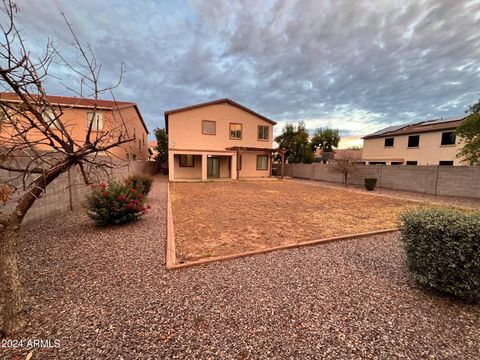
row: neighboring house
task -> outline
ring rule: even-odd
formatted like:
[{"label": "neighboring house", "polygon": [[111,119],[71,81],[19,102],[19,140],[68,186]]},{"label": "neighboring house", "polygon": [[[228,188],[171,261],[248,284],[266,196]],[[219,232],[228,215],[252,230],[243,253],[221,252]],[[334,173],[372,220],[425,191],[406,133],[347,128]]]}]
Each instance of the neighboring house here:
[{"label": "neighboring house", "polygon": [[363,160],[368,164],[403,165],[461,165],[460,159],[456,156],[461,147],[459,139],[455,134],[455,131],[465,117],[461,118],[430,120],[412,124],[393,126],[386,128],[367,136],[363,137],[364,142],[363,149]]},{"label": "neighboring house", "polygon": [[222,99],[209,102],[172,110],[165,112],[165,122],[169,144],[169,177],[170,181],[183,180],[233,179],[270,177],[273,157],[272,141],[273,127],[276,123],[252,110],[229,99]]},{"label": "neighboring house", "polygon": [[339,159],[348,159],[357,162],[363,162],[362,157],[362,149],[334,149],[333,154],[327,153],[328,155],[324,157],[323,149],[316,149],[314,154],[316,159],[315,161],[318,162],[334,160],[335,158]]},{"label": "neighboring house", "polygon": [[348,159],[357,162],[362,162],[362,156],[363,152],[362,149],[335,149],[334,152],[333,156],[333,160],[338,159]]},{"label": "neighboring house", "polygon": [[[63,125],[70,129],[72,138],[80,142],[84,141],[86,132],[95,112],[95,119],[93,119],[92,132],[92,139],[106,133],[106,131],[112,131],[113,136],[122,132],[136,139],[111,150],[112,154],[122,160],[148,160],[148,150],[147,141],[149,133],[138,107],[134,102],[126,102],[106,100],[85,99],[81,98],[47,95],[48,99],[53,108],[61,108],[63,113],[59,119]],[[15,93],[0,93],[0,101],[14,103],[20,101]],[[55,119],[54,114],[47,113],[43,115],[48,119]]]},{"label": "neighboring house", "polygon": [[153,140],[148,142],[148,149],[149,161],[155,161],[158,154],[157,145],[157,141],[155,140]]}]

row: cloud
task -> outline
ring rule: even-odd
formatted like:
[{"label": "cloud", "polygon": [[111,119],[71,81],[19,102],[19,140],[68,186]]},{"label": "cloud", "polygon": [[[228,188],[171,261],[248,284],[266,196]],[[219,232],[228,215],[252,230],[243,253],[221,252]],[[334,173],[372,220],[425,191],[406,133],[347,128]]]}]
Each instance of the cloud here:
[{"label": "cloud", "polygon": [[[63,10],[82,41],[90,44],[102,65],[105,82],[114,82],[121,61],[125,63],[127,71],[122,86],[117,92],[117,98],[137,102],[150,128],[163,125],[163,112],[169,109],[223,97],[229,97],[279,122],[277,134],[285,122],[305,121],[309,129],[328,126],[339,128],[344,135],[364,135],[391,124],[438,117],[457,116],[479,97],[480,63],[480,1],[436,0],[383,1],[316,1],[312,0],[244,1],[216,0],[168,1],[86,1],[60,0],[48,2],[31,0],[27,6],[22,3],[19,19],[29,45],[38,53],[49,37],[55,39],[62,48],[67,49],[69,37],[59,12]],[[50,82],[48,90],[54,93],[65,93],[64,89],[55,82]],[[52,70],[62,75],[66,81],[72,81],[61,68]]]}]

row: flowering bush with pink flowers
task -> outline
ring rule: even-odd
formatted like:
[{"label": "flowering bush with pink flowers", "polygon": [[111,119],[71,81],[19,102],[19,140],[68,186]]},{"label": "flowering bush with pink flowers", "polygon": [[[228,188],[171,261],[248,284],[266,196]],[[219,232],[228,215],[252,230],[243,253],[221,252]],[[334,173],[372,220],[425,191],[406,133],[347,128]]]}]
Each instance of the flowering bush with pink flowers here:
[{"label": "flowering bush with pink flowers", "polygon": [[112,224],[120,224],[140,219],[151,207],[145,204],[146,200],[144,195],[134,187],[130,181],[113,181],[92,185],[92,191],[86,196],[86,200],[84,205],[87,211],[88,216],[95,222],[97,226],[104,226]]}]

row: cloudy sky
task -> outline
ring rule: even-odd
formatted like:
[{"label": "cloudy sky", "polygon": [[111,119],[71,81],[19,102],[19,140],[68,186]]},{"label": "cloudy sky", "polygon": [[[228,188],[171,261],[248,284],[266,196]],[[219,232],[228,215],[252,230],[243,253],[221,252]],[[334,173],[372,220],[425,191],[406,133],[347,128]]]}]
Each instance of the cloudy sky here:
[{"label": "cloudy sky", "polygon": [[[326,126],[339,128],[343,135],[354,138],[393,124],[435,118],[462,115],[467,107],[480,97],[480,1],[444,0],[361,1],[341,0],[330,1],[314,0],[244,0],[165,0],[105,1],[89,0],[21,0],[18,20],[32,53],[39,51],[50,37],[68,54],[69,35],[59,10],[64,11],[81,41],[91,45],[99,62],[103,64],[102,75],[106,83],[113,81],[122,61],[127,69],[121,86],[116,92],[117,99],[137,102],[151,130],[164,125],[163,112],[169,109],[225,97],[229,97],[279,122],[277,134],[284,123],[304,120],[310,130]],[[49,82],[47,90],[53,94],[69,94],[59,83],[74,81],[65,70],[59,67],[51,70],[62,79]]]}]

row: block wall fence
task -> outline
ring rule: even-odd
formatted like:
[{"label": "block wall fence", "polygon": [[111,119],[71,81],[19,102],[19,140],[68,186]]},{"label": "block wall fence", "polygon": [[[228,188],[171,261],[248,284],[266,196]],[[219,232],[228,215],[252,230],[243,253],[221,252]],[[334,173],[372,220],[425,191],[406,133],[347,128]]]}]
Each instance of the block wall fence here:
[{"label": "block wall fence", "polygon": [[[399,190],[410,191],[434,195],[466,197],[471,198],[480,198],[480,167],[476,166],[402,166],[380,165],[358,165],[355,171],[349,175],[349,184],[364,186],[364,178],[377,178],[377,187],[381,188]],[[296,178],[306,179],[339,183],[343,183],[343,175],[335,171],[332,165],[315,163],[313,164],[285,164],[285,176]]]},{"label": "block wall fence", "polygon": [[[90,188],[84,184],[83,179],[80,173],[76,168],[72,168],[68,172],[63,174],[51,183],[42,197],[36,201],[23,220],[22,227],[28,227],[48,219],[65,213],[71,211],[81,209],[86,194]],[[121,179],[134,174],[155,175],[158,171],[158,166],[156,162],[152,161],[134,161],[113,170],[111,176],[116,179]],[[14,175],[4,170],[0,170],[0,183],[4,180],[12,177]],[[7,211],[13,204],[6,203]]]}]

